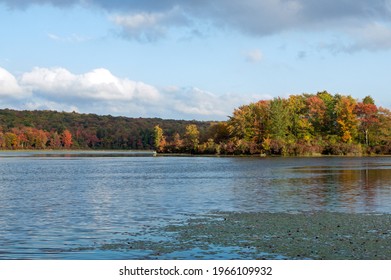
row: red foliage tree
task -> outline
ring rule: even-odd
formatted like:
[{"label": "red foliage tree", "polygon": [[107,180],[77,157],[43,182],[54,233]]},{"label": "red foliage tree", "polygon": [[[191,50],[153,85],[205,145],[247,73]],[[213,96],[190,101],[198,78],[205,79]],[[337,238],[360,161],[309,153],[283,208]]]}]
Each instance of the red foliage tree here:
[{"label": "red foliage tree", "polygon": [[360,130],[364,133],[365,137],[365,144],[369,146],[369,132],[374,126],[376,124],[380,121],[379,120],[377,113],[378,113],[378,109],[376,105],[371,103],[360,102],[356,105],[355,112],[357,115],[359,123]]}]

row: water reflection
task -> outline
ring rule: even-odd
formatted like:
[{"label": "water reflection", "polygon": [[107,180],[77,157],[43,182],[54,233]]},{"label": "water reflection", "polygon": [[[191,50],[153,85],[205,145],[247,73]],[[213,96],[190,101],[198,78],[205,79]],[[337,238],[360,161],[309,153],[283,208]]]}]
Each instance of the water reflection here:
[{"label": "water reflection", "polygon": [[339,208],[343,207],[355,212],[366,212],[379,210],[382,206],[382,197],[390,196],[391,169],[385,168],[385,166],[374,166],[364,165],[355,169],[327,166],[313,170],[307,167],[294,169],[296,173],[309,173],[315,176],[308,178],[289,178],[285,180],[287,184],[300,187],[305,191],[304,195],[309,198],[312,197],[325,208],[329,205]]},{"label": "water reflection", "polygon": [[269,211],[273,212],[288,211],[316,211],[320,210],[350,212],[382,212],[391,213],[391,166],[388,158],[323,158],[321,159],[287,159],[283,162],[266,160],[255,165],[248,163],[246,169],[238,172],[237,176],[233,179],[232,186],[237,207],[252,211]]}]

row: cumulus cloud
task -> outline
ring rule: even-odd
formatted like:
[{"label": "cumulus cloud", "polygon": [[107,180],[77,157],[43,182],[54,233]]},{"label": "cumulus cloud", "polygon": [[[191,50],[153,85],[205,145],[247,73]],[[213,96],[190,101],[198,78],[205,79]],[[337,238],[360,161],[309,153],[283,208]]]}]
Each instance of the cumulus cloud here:
[{"label": "cumulus cloud", "polygon": [[[96,110],[102,113],[113,111],[115,112],[117,107],[138,109],[136,108],[147,107],[152,104],[158,104],[162,97],[157,88],[146,83],[135,81],[125,78],[120,78],[114,75],[108,70],[103,68],[95,69],[89,72],[81,74],[74,74],[64,68],[42,68],[36,67],[32,71],[24,73],[17,78],[4,69],[0,67],[0,96],[8,98],[7,103],[3,102],[2,107],[8,104],[12,107],[47,109],[59,110],[60,108],[67,111],[71,109],[77,111],[83,111]],[[124,110],[123,113],[130,113],[132,112]]]},{"label": "cumulus cloud", "polygon": [[132,81],[128,79],[122,79],[115,76],[108,70],[102,68],[93,70],[87,73],[79,75],[74,74],[63,68],[34,68],[31,72],[25,73],[20,77],[20,84],[24,87],[32,92],[55,99],[90,100],[130,101],[135,100],[146,102],[153,102],[159,100],[159,94],[156,88],[145,83]]},{"label": "cumulus cloud", "polygon": [[266,96],[243,96],[236,94],[219,95],[194,87],[169,86],[160,88],[138,81],[117,77],[108,70],[103,68],[95,69],[86,73],[76,74],[64,68],[42,68],[36,67],[29,72],[23,73],[17,77],[0,67],[0,86],[1,106],[19,109],[39,109],[63,111],[73,111],[89,113],[120,115],[136,117],[153,117],[208,120],[224,120],[232,113],[233,109],[241,105],[264,98]]},{"label": "cumulus cloud", "polygon": [[14,76],[5,69],[0,67],[0,97],[5,98],[15,98],[17,99],[22,98],[25,96],[24,91],[20,86],[18,82]]}]

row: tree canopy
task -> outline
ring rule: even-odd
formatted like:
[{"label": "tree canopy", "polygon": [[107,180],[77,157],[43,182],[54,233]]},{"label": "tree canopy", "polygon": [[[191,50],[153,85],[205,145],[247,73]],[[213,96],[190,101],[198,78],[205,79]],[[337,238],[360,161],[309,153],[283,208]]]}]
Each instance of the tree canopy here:
[{"label": "tree canopy", "polygon": [[0,111],[0,149],[154,149],[156,145],[155,141],[155,132],[154,127],[158,126],[164,129],[166,139],[172,141],[176,133],[184,135],[187,125],[192,124],[197,125],[203,137],[210,124],[209,122],[174,120],[167,120],[156,118],[132,118],[107,116],[103,116],[92,114],[85,114],[50,111],[21,111],[6,109]]},{"label": "tree canopy", "polygon": [[371,95],[359,100],[347,95],[331,94],[325,91],[314,94],[292,95],[287,98],[275,98],[271,100],[262,100],[236,108],[226,121],[212,122],[173,120],[166,120],[155,118],[132,118],[49,111],[19,111],[6,109],[0,110],[0,149],[153,149],[161,153],[179,153],[237,155],[247,154],[276,155],[316,155],[325,154],[338,155],[391,154],[391,111],[385,108],[378,107]]},{"label": "tree canopy", "polygon": [[[228,154],[312,155],[328,154],[335,155],[391,154],[391,112],[387,109],[377,107],[372,97],[368,96],[361,101],[350,96],[338,94],[333,95],[324,91],[313,94],[292,95],[287,98],[275,98],[271,100],[263,100],[238,107],[232,114],[226,122],[210,123],[207,140],[193,145],[192,152],[203,153]],[[168,152],[172,152],[173,143],[167,143],[167,149],[162,149]],[[181,150],[177,146],[175,151]]]}]

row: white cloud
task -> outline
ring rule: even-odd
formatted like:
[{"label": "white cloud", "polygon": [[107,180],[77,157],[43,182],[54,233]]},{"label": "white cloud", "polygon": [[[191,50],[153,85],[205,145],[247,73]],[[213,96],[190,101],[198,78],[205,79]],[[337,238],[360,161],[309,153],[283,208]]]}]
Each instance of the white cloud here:
[{"label": "white cloud", "polygon": [[0,96],[6,96],[1,105],[7,107],[17,109],[38,109],[64,111],[74,111],[86,113],[108,114],[138,117],[155,117],[185,119],[212,120],[226,120],[235,108],[241,105],[264,98],[268,96],[243,96],[236,94],[219,95],[194,87],[182,87],[173,85],[159,88],[145,83],[131,80],[127,78],[120,78],[112,74],[109,70],[102,68],[97,69],[81,74],[75,74],[64,68],[43,68],[37,67],[28,72],[24,73],[17,77],[0,67]]},{"label": "white cloud", "polygon": [[239,106],[263,99],[270,99],[270,97],[265,95],[245,96],[237,94],[230,94],[218,95],[195,87],[185,88],[176,87],[178,88],[171,87],[170,90],[163,93],[165,97],[165,103],[169,109],[169,104],[171,104],[172,109],[181,114],[190,118],[208,120],[226,120],[228,115],[232,114],[233,110]]},{"label": "white cloud", "polygon": [[377,51],[378,50],[384,50],[391,49],[391,26],[378,22],[374,22],[363,26],[363,27],[359,28],[351,28],[350,31],[351,36],[355,39],[355,43],[352,45],[352,49],[365,49]]},{"label": "white cloud", "polygon": [[0,97],[9,97],[18,99],[24,97],[26,93],[19,85],[17,80],[16,79],[13,75],[3,68],[0,67]]},{"label": "white cloud", "polygon": [[23,74],[20,80],[21,85],[35,93],[56,99],[89,100],[131,101],[134,100],[148,102],[157,101],[160,97],[156,88],[141,82],[137,82],[126,79],[122,79],[115,76],[108,70],[102,68],[93,70],[84,74],[76,75],[63,68],[34,68],[33,71]]},{"label": "white cloud", "polygon": [[154,41],[166,36],[167,31],[169,27],[187,25],[188,20],[180,9],[175,7],[167,11],[161,12],[140,12],[136,13],[116,14],[109,17],[111,21],[122,28],[122,35],[128,38],[140,40]]},{"label": "white cloud", "polygon": [[29,110],[50,110],[70,112],[80,112],[79,108],[73,105],[70,105],[58,102],[50,101],[38,98],[35,98],[35,99],[24,103],[23,105],[24,109]]},{"label": "white cloud", "polygon": [[36,67],[31,72],[25,73],[21,76],[20,82],[23,86],[31,91],[36,91],[48,93],[65,94],[72,86],[73,81],[76,79],[76,76],[65,69],[61,68],[55,68],[51,69],[45,68],[40,68]]},{"label": "white cloud", "polygon": [[345,28],[343,31],[346,36],[336,36],[335,40],[326,42],[321,42],[318,47],[332,52],[333,53],[352,53],[364,50],[371,51],[385,51],[391,49],[391,25],[383,22],[374,22],[363,25],[359,25],[352,27]]},{"label": "white cloud", "polygon": [[210,115],[221,116],[225,114],[224,110],[225,108],[224,100],[222,100],[217,96],[211,93],[197,88],[193,88],[185,89],[183,88],[177,92],[177,93],[171,101],[176,111],[191,115],[199,115],[208,116]]}]

